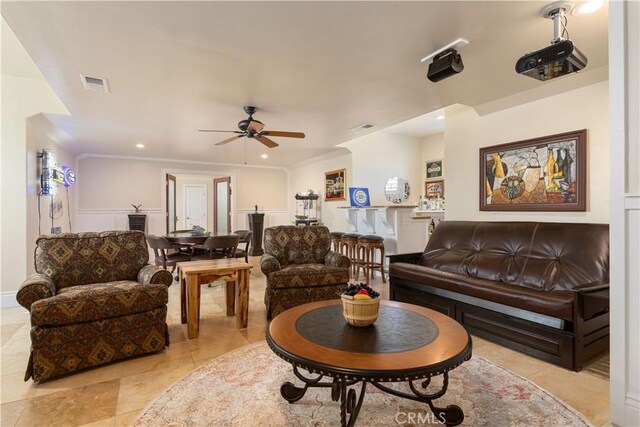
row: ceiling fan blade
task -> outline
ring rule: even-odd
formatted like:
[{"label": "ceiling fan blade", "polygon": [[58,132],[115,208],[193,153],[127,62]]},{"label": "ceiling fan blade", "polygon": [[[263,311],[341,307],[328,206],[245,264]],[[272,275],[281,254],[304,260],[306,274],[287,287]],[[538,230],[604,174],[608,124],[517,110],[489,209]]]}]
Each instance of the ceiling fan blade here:
[{"label": "ceiling fan blade", "polygon": [[305,134],[301,132],[297,132],[277,131],[270,131],[269,130],[261,132],[262,135],[280,137],[301,138],[305,138]]},{"label": "ceiling fan blade", "polygon": [[261,135],[256,135],[258,136],[253,137],[262,143],[269,148],[274,148],[278,146],[280,144],[278,144],[272,140],[266,137]]},{"label": "ceiling fan blade", "polygon": [[237,135],[232,137],[221,141],[215,144],[216,145],[222,145],[233,141],[238,139],[239,138],[243,137],[243,135]]},{"label": "ceiling fan blade", "polygon": [[198,132],[217,132],[234,133],[241,134],[244,132],[239,131],[221,130],[215,130],[203,129],[199,129]]},{"label": "ceiling fan blade", "polygon": [[264,124],[258,121],[251,120],[248,125],[248,129],[253,131],[255,132],[259,132],[264,128]]}]

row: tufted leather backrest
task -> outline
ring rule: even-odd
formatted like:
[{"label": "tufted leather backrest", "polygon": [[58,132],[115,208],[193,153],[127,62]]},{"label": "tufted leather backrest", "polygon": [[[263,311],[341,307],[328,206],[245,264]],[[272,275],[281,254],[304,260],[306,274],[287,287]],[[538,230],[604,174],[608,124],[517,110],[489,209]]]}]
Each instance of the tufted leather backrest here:
[{"label": "tufted leather backrest", "polygon": [[53,281],[58,289],[79,285],[124,280],[136,280],[138,272],[148,261],[148,250],[144,232],[138,231],[107,231],[98,233],[68,233],[53,235],[42,235],[36,240],[35,259],[35,268],[36,272],[49,276]]},{"label": "tufted leather backrest", "polygon": [[577,285],[600,281],[609,281],[609,227],[605,224],[547,223],[529,222],[485,222],[445,221],[440,223],[431,237],[420,261],[421,265],[444,271],[547,291],[557,291],[568,290]]},{"label": "tufted leather backrest", "polygon": [[330,239],[329,228],[322,226],[309,226],[303,227],[289,225],[285,226],[278,226],[266,228],[264,236],[264,248],[266,253],[275,257],[279,262],[282,267],[292,264],[323,263],[324,259],[330,248]]}]

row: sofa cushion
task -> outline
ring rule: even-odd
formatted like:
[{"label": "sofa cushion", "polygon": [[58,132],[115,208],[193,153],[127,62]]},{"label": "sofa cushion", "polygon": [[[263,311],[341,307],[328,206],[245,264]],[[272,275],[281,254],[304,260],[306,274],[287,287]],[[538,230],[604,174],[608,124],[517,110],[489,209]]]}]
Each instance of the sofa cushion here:
[{"label": "sofa cushion", "polygon": [[264,229],[264,247],[265,253],[274,256],[283,267],[294,264],[323,263],[326,255],[330,248],[331,241],[328,228],[323,226],[310,226],[306,227],[290,226],[275,226]]},{"label": "sofa cushion", "polygon": [[75,324],[89,321],[112,318],[130,314],[145,312],[164,305],[168,303],[168,290],[165,284],[142,284],[132,281],[110,282],[68,287],[60,290],[58,294],[52,297],[36,301],[31,306],[31,318],[32,326],[47,326]]},{"label": "sofa cushion", "polygon": [[271,288],[289,288],[308,287],[334,285],[349,282],[349,268],[326,266],[328,265],[313,263],[315,264],[290,265],[270,274],[268,278],[268,283]]},{"label": "sofa cushion", "polygon": [[536,290],[525,286],[514,285],[496,281],[471,277],[463,274],[441,271],[428,267],[400,262],[390,264],[390,275],[395,279],[402,279],[416,283],[421,283],[454,292],[533,312],[571,321],[573,320],[573,308],[574,294],[570,291],[558,291],[552,292]]},{"label": "sofa cushion", "polygon": [[431,237],[418,264],[446,272],[526,287],[541,291],[569,291],[575,286],[586,283],[608,281],[608,225],[599,224],[513,222],[481,222],[445,221],[440,223]]},{"label": "sofa cushion", "polygon": [[149,255],[144,233],[140,231],[108,231],[97,233],[67,233],[55,235],[42,235],[36,240],[35,263],[35,272],[47,275],[55,283],[58,290],[71,286],[125,280],[136,280],[139,270],[147,264]]}]

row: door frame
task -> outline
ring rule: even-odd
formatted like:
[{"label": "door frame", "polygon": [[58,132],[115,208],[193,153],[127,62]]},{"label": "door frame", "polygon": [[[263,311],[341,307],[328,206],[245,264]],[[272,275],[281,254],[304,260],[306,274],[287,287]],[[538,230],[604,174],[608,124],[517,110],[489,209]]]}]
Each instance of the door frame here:
[{"label": "door frame", "polygon": [[218,233],[218,217],[217,194],[217,184],[219,183],[226,182],[228,187],[227,198],[227,202],[228,230],[230,233],[233,229],[231,220],[232,218],[231,211],[231,196],[233,192],[231,185],[231,180],[230,176],[224,176],[226,177],[214,178],[213,183],[213,193],[214,227],[214,233]]},{"label": "door frame", "polygon": [[209,205],[208,204],[208,193],[206,184],[189,184],[185,183],[183,186],[183,220],[186,228],[187,224],[187,204],[188,200],[187,195],[187,187],[199,188],[203,190],[204,194],[204,211],[205,215],[203,228],[208,229],[208,214],[209,216],[208,209]]},{"label": "door frame", "polygon": [[174,185],[173,211],[174,215],[174,228],[177,228],[177,214],[177,200],[176,177],[169,173],[165,173],[165,185],[166,189],[165,196],[165,229],[167,234],[170,232],[169,227],[169,181],[173,181]]},{"label": "door frame", "polygon": [[[237,180],[236,172],[226,171],[218,171],[214,169],[210,170],[196,169],[182,169],[178,167],[172,168],[161,168],[159,176],[159,189],[161,200],[160,206],[166,206],[165,176],[167,173],[175,176],[180,175],[202,176],[204,178],[210,177],[210,178],[230,176],[231,180],[231,186],[233,189]],[[231,203],[230,207],[231,211],[231,228],[232,230],[236,229],[236,224],[237,201],[236,192],[234,190],[231,196]],[[161,230],[166,229],[166,216],[163,216],[163,221],[165,221]],[[218,165],[206,163],[209,167],[214,168]]]}]

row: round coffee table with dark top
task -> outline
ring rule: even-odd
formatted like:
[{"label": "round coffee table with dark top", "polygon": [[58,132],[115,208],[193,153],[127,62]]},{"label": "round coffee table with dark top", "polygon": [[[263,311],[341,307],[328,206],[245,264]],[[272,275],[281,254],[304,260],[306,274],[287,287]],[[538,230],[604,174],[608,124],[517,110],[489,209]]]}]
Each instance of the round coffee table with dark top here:
[{"label": "round coffee table with dark top", "polygon": [[[342,316],[342,300],[329,300],[300,305],[281,313],[272,320],[267,330],[267,342],[276,354],[292,364],[295,376],[305,384],[302,388],[286,381],[280,388],[281,395],[291,404],[303,397],[309,387],[330,387],[332,399],[341,403],[341,426],[353,426],[356,420],[364,398],[367,383],[393,395],[425,403],[429,406],[437,420],[449,426],[459,425],[464,419],[463,411],[456,405],[450,405],[445,408],[436,407],[433,402],[445,394],[448,387],[448,372],[470,358],[472,351],[472,341],[467,331],[458,322],[443,314],[423,307],[392,301],[381,301],[379,316],[373,325],[366,327],[355,327],[348,324]],[[427,390],[432,377],[443,375],[442,386],[436,391]],[[412,393],[396,390],[383,383],[407,382]],[[353,386],[361,382],[359,397]],[[312,377],[304,376],[300,369],[306,370]],[[333,379],[323,381],[324,376]]]}]

